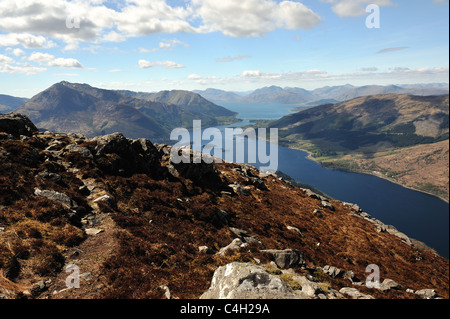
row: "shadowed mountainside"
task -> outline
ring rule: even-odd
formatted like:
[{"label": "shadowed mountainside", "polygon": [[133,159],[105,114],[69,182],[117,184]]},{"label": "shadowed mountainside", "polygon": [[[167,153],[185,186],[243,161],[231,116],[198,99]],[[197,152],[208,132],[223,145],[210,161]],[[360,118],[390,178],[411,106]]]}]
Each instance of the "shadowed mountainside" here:
[{"label": "shadowed mountainside", "polygon": [[8,95],[0,94],[0,113],[7,113],[15,109],[26,102],[29,99],[25,98],[16,97]]},{"label": "shadowed mountainside", "polygon": [[[158,102],[135,98],[117,91],[94,88],[86,84],[77,84],[66,82],[60,82],[35,96],[16,110],[30,117],[39,128],[60,132],[80,133],[92,137],[97,135],[120,132],[131,138],[145,137],[160,141],[167,141],[171,130],[177,127],[192,127],[193,120],[201,120],[204,125],[212,126],[220,124],[218,120],[213,116],[206,113],[212,113],[210,105],[208,109],[200,105],[196,106],[196,111],[190,111],[186,107],[164,102]],[[229,112],[233,119],[235,113]]]},{"label": "shadowed mountainside", "polygon": [[211,116],[220,117],[231,117],[236,115],[237,113],[217,105],[207,100],[198,94],[189,91],[179,90],[173,90],[171,91],[163,91],[156,93],[139,93],[127,91],[121,91],[126,94],[150,101],[173,104],[192,112],[203,113]]}]

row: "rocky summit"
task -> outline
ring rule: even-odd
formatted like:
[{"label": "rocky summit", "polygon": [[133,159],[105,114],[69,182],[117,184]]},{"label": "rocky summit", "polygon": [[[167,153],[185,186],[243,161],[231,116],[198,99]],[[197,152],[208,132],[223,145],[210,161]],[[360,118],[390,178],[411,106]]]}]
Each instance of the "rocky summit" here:
[{"label": "rocky summit", "polygon": [[[449,297],[449,262],[394,228],[372,217],[357,205],[328,199],[309,190],[299,188],[276,175],[262,175],[255,167],[230,163],[173,164],[170,160],[170,146],[157,144],[145,139],[130,139],[119,133],[91,138],[77,134],[59,134],[38,131],[27,118],[19,115],[0,115],[0,298],[57,299],[130,298],[136,299],[151,298],[185,299],[189,298],[290,299],[432,299]],[[365,272],[369,269],[378,269],[380,279],[373,284],[374,271]]]}]

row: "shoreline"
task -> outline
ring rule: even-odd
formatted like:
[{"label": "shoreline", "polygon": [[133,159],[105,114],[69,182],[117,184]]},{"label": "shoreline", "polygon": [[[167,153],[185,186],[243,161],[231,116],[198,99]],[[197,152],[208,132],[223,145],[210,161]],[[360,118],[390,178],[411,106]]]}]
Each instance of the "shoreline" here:
[{"label": "shoreline", "polygon": [[[440,199],[448,204],[450,203],[448,199],[429,192],[424,191],[410,186],[405,185],[399,182],[389,178],[381,174],[372,173],[368,171],[346,170],[340,170],[343,171],[354,173],[364,174],[374,176],[388,181],[408,189],[420,192],[437,198]],[[287,146],[285,146],[291,149],[300,150],[305,152],[308,154],[307,159],[311,160],[315,162],[321,166],[328,169],[334,169],[332,168],[328,168],[324,166],[323,166],[321,162],[315,159],[310,151],[304,149]],[[335,170],[339,170],[341,169],[337,169]]]},{"label": "shoreline", "polygon": [[[381,174],[378,174],[367,171],[357,170],[350,170],[336,169],[337,170],[354,173],[364,174],[374,176],[385,180],[398,185],[405,188],[423,193],[432,196],[441,200],[450,205],[449,199],[440,196],[435,194],[418,189],[414,188],[415,187],[405,185],[399,182],[389,178]],[[303,151],[308,154],[306,158],[317,163],[322,167],[328,169],[332,169],[334,168],[328,168],[322,165],[322,163],[313,157],[311,152],[305,149],[299,148],[294,147],[286,145],[281,145],[279,140],[277,145],[280,146],[286,147],[290,149]],[[267,142],[267,138],[260,138],[259,135],[257,139],[261,139]],[[259,120],[255,119],[250,120],[250,122]],[[253,127],[253,125],[248,125],[248,127]],[[247,128],[244,125],[243,129]]]}]

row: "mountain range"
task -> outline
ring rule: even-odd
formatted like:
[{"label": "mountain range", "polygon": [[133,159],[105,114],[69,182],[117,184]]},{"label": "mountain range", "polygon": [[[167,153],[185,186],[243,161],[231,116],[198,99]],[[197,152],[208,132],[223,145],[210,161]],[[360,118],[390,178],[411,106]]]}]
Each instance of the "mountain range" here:
[{"label": "mountain range", "polygon": [[86,84],[69,83],[64,81],[56,84],[38,94],[15,110],[20,113],[29,116],[41,129],[65,132],[79,133],[89,136],[119,132],[133,138],[143,137],[150,138],[158,141],[167,140],[171,130],[177,127],[192,127],[193,120],[201,120],[205,125],[214,126],[220,124],[221,117],[227,119],[234,118],[235,113],[214,104],[194,93],[185,91],[175,91],[152,95],[153,99],[138,93],[99,89]]},{"label": "mountain range", "polygon": [[448,161],[449,117],[449,95],[422,96],[402,94],[382,94],[362,97],[339,103],[322,105],[291,114],[270,123],[270,127],[279,128],[280,143],[287,146],[308,150],[319,162],[328,167],[370,173],[390,178],[407,186],[434,194],[448,201],[449,195]]},{"label": "mountain range", "polygon": [[449,134],[449,95],[421,96],[398,94],[384,94],[367,96],[353,99],[348,101],[334,104],[326,104],[288,115],[271,123],[270,127],[279,128],[281,136],[301,135],[305,140],[320,140],[327,141],[330,148],[337,151],[342,150],[349,151],[362,148],[368,145],[384,144],[394,146],[407,146],[418,143],[421,139],[425,142],[432,142],[448,138]]},{"label": "mountain range", "polygon": [[15,109],[26,102],[29,99],[25,98],[16,97],[8,95],[0,94],[0,113],[6,113],[11,111]]},{"label": "mountain range", "polygon": [[358,87],[349,84],[338,86],[328,86],[312,90],[307,90],[300,88],[294,88],[290,87],[284,88],[277,86],[264,87],[247,94],[241,95],[234,92],[230,92],[214,89],[209,89],[202,91],[194,91],[210,101],[217,102],[267,103],[293,104],[310,105],[319,105],[328,102],[336,103],[359,97],[371,95],[394,93],[400,94],[427,95],[449,94],[449,84],[441,83],[436,84],[393,85],[386,86],[374,85],[370,85]]},{"label": "mountain range", "polygon": [[237,114],[213,103],[196,93],[184,90],[178,90],[166,91],[168,90],[155,93],[136,92],[128,91],[118,91],[133,97],[154,102],[167,103],[175,105],[192,112],[201,113],[217,117],[229,117]]}]

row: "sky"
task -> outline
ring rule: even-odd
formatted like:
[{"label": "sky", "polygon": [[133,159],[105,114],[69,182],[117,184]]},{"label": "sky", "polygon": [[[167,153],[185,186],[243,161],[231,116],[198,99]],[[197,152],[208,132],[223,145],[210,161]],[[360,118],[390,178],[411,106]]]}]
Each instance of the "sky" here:
[{"label": "sky", "polygon": [[243,92],[271,85],[312,89],[328,86],[351,84],[357,86],[377,84],[449,83],[449,0],[168,0],[51,0],[41,1],[19,0],[0,0],[0,93],[29,98],[60,81],[83,83],[102,88],[152,92],[171,89],[202,90],[209,88]]}]

